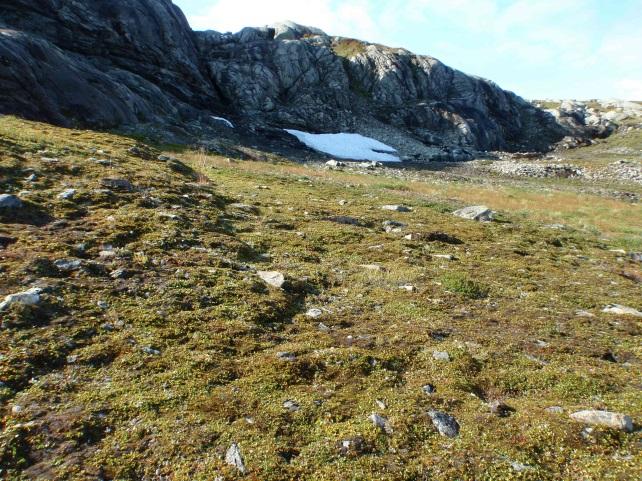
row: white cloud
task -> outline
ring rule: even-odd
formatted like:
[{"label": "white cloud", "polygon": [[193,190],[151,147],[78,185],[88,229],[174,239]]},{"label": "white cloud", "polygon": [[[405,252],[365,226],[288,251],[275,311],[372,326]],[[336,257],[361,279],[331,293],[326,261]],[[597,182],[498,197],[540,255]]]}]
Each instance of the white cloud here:
[{"label": "white cloud", "polygon": [[189,16],[189,21],[193,28],[200,30],[210,29],[224,32],[228,31],[235,32],[247,26],[263,26],[276,23],[281,21],[290,20],[300,24],[318,27],[330,34],[337,35],[352,36],[366,39],[373,37],[377,29],[377,24],[372,13],[372,3],[367,0],[354,0],[339,2],[331,0],[321,0],[310,2],[305,2],[298,0],[273,0],[269,2],[252,0],[220,0],[212,2],[211,6],[198,14]]}]

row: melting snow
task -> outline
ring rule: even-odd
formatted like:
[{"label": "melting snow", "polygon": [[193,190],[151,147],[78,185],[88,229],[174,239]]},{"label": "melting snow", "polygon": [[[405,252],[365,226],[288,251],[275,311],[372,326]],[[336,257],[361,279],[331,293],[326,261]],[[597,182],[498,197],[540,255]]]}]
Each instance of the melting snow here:
[{"label": "melting snow", "polygon": [[287,132],[296,137],[303,143],[313,149],[337,157],[345,159],[374,161],[385,162],[400,162],[399,156],[391,155],[397,151],[393,148],[374,139],[357,134],[342,133],[334,134],[313,134],[295,130],[290,130],[286,129]]},{"label": "melting snow", "polygon": [[225,124],[229,127],[234,129],[234,125],[228,120],[222,117],[212,116],[211,117],[211,118],[217,121],[223,122]]}]

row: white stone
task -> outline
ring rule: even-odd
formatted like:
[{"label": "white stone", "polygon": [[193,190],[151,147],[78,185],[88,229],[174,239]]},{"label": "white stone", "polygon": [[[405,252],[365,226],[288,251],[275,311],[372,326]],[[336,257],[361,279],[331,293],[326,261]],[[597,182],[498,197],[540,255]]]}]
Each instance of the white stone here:
[{"label": "white stone", "polygon": [[279,272],[275,271],[258,271],[257,274],[263,281],[272,286],[278,288],[282,288],[285,282],[285,278],[283,274]]},{"label": "white stone", "polygon": [[401,205],[384,205],[383,207],[382,205],[382,210],[385,210],[397,212],[411,212],[411,209],[405,206]]},{"label": "white stone", "polygon": [[58,194],[57,198],[64,200],[70,200],[74,197],[76,193],[76,189],[71,188],[65,190],[59,194]]},{"label": "white stone", "polygon": [[225,457],[225,462],[229,465],[234,467],[242,474],[246,474],[246,468],[238,444],[233,443],[227,451]]},{"label": "white stone", "polygon": [[630,307],[624,306],[617,304],[613,304],[606,306],[603,310],[603,312],[612,314],[621,315],[628,315],[638,317],[642,317],[642,312]]},{"label": "white stone", "polygon": [[306,312],[306,316],[310,318],[315,319],[320,317],[323,315],[323,311],[321,309],[315,308],[311,308]]},{"label": "white stone", "polygon": [[369,418],[373,423],[377,427],[384,431],[387,434],[392,434],[393,430],[389,423],[387,419],[383,417],[376,413],[372,413]]},{"label": "white stone", "polygon": [[596,410],[585,410],[573,413],[570,416],[573,420],[587,424],[609,427],[615,429],[627,432],[633,432],[633,422],[631,417],[624,414],[606,411]]},{"label": "white stone", "polygon": [[450,361],[450,357],[448,353],[444,351],[434,351],[433,353],[433,357],[435,360],[444,361]]},{"label": "white stone", "polygon": [[5,297],[4,301],[0,303],[0,312],[4,311],[14,304],[21,304],[31,306],[39,304],[41,301],[41,297],[42,289],[38,288],[33,288],[23,292],[9,295]]},{"label": "white stone", "polygon": [[471,206],[460,209],[452,213],[455,215],[462,218],[483,222],[491,222],[494,218],[494,212],[487,207],[482,205],[478,206]]}]

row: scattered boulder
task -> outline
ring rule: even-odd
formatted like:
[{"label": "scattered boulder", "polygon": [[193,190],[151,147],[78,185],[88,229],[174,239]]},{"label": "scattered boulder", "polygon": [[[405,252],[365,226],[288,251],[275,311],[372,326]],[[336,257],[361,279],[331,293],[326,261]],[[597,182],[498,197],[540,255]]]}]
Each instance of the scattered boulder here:
[{"label": "scattered boulder", "polygon": [[393,433],[393,430],[388,420],[376,413],[372,413],[369,418],[375,426],[379,428],[384,432],[389,435]]},{"label": "scattered boulder", "polygon": [[306,316],[312,319],[316,319],[322,316],[324,312],[320,309],[316,308],[311,308],[306,312]]},{"label": "scattered boulder", "polygon": [[396,221],[392,220],[388,220],[383,222],[383,228],[386,233],[397,233],[402,231],[406,226],[406,224]]},{"label": "scattered boulder", "polygon": [[358,266],[360,267],[370,271],[377,272],[381,272],[385,270],[381,265],[373,264],[366,264]]},{"label": "scattered boulder", "polygon": [[54,260],[54,264],[57,269],[62,272],[70,272],[78,270],[82,267],[82,259],[59,259],[55,261]]},{"label": "scattered boulder", "polygon": [[507,417],[515,410],[510,407],[502,401],[496,400],[492,400],[488,405],[491,413],[498,417]]},{"label": "scattered boulder", "polygon": [[129,181],[125,179],[111,178],[106,178],[101,180],[101,185],[106,188],[114,190],[129,191],[133,191],[133,185]]},{"label": "scattered boulder", "polygon": [[300,410],[300,405],[295,401],[291,400],[287,400],[283,402],[283,407],[287,410],[291,412],[296,412]]},{"label": "scattered boulder", "polygon": [[240,449],[239,445],[237,443],[233,443],[227,451],[225,457],[225,462],[229,465],[234,467],[242,474],[246,474],[246,468]]},{"label": "scattered boulder", "polygon": [[587,424],[606,427],[627,432],[633,432],[633,422],[631,417],[624,414],[606,411],[596,410],[585,410],[570,414],[571,419]]},{"label": "scattered boulder", "polygon": [[442,259],[450,261],[452,261],[456,259],[454,255],[450,254],[431,254],[431,257],[438,259]]},{"label": "scattered boulder", "polygon": [[444,361],[450,361],[450,357],[448,352],[442,351],[434,351],[433,353],[433,357],[435,360]]},{"label": "scattered boulder", "polygon": [[553,406],[546,408],[545,411],[552,414],[560,414],[564,413],[564,408],[560,406]]},{"label": "scattered boulder", "polygon": [[642,312],[630,307],[624,306],[617,304],[613,304],[606,306],[603,310],[603,312],[611,314],[622,315],[626,315],[638,317],[642,317]]},{"label": "scattered boulder", "polygon": [[340,455],[345,456],[357,456],[363,454],[368,451],[367,441],[361,436],[356,436],[341,441],[339,444],[339,449]]},{"label": "scattered boulder", "polygon": [[282,273],[275,271],[258,271],[257,274],[263,281],[272,286],[276,288],[282,288],[285,282],[285,277]]},{"label": "scattered boulder", "polygon": [[296,360],[296,355],[290,352],[277,352],[276,357],[281,360],[292,362]]},{"label": "scattered boulder", "polygon": [[258,208],[254,206],[242,203],[230,203],[229,207],[249,213],[256,213],[258,212]]},{"label": "scattered boulder", "polygon": [[69,188],[58,194],[57,198],[64,200],[72,200],[76,193],[76,189],[70,188]]},{"label": "scattered boulder", "polygon": [[336,168],[345,167],[347,163],[339,161],[333,159],[326,162],[325,165],[331,168]]},{"label": "scattered boulder", "polygon": [[436,392],[436,388],[434,385],[430,384],[425,384],[427,385],[422,386],[422,390],[425,394],[430,395],[435,393]]},{"label": "scattered boulder", "polygon": [[10,194],[0,194],[0,209],[18,209],[23,207],[23,203],[21,199],[14,195]]},{"label": "scattered boulder", "polygon": [[494,212],[486,206],[480,205],[482,206],[471,206],[460,209],[452,213],[455,215],[462,218],[482,222],[489,222],[493,221],[494,217]]},{"label": "scattered boulder", "polygon": [[458,423],[454,417],[449,415],[445,413],[434,410],[429,410],[428,414],[432,420],[432,422],[435,427],[441,435],[446,437],[453,438],[459,436],[460,427]]},{"label": "scattered boulder", "polygon": [[410,212],[413,210],[403,205],[384,205],[383,207],[382,205],[382,210],[386,210],[391,211],[405,213]]},{"label": "scattered boulder", "polygon": [[7,295],[4,300],[4,301],[0,303],[0,312],[4,311],[14,304],[20,304],[30,306],[38,305],[41,301],[41,294],[43,290],[40,288],[32,288],[26,291],[14,294]]}]

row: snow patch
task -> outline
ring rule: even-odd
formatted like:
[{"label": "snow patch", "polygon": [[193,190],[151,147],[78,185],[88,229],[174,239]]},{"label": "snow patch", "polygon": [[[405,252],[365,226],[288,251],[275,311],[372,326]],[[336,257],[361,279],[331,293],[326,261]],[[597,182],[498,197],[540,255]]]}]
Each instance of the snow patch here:
[{"label": "snow patch", "polygon": [[397,150],[374,139],[357,134],[344,133],[330,134],[313,134],[301,131],[286,129],[287,132],[312,149],[337,157],[344,159],[361,160],[385,162],[402,162],[395,154]]},{"label": "snow patch", "polygon": [[211,117],[212,119],[218,121],[222,122],[230,128],[235,128],[233,124],[229,120],[222,117],[212,116]]}]

